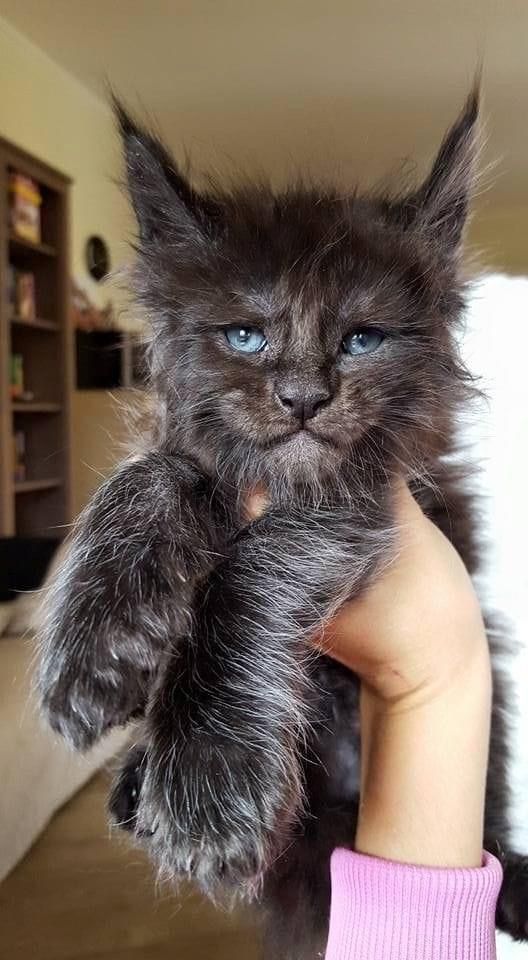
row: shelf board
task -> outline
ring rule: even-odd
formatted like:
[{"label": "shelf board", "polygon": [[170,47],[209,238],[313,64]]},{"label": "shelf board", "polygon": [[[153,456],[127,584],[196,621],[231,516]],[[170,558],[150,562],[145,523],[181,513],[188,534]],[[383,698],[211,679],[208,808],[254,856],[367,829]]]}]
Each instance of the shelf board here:
[{"label": "shelf board", "polygon": [[53,321],[37,318],[33,320],[27,320],[15,315],[11,317],[11,323],[16,326],[25,327],[52,332],[56,332],[60,330],[59,324]]},{"label": "shelf board", "polygon": [[16,234],[10,232],[9,240],[11,248],[15,251],[19,250],[24,253],[31,252],[50,257],[55,257],[57,254],[55,247],[51,245],[43,243],[34,243],[17,236]]},{"label": "shelf board", "polygon": [[62,408],[60,404],[43,402],[18,402],[14,401],[11,406],[12,412],[17,413],[56,413],[60,412]]},{"label": "shelf board", "polygon": [[49,479],[22,481],[24,482],[16,482],[14,485],[15,494],[19,494],[30,493],[36,491],[43,491],[58,488],[63,484],[60,478],[50,478]]}]

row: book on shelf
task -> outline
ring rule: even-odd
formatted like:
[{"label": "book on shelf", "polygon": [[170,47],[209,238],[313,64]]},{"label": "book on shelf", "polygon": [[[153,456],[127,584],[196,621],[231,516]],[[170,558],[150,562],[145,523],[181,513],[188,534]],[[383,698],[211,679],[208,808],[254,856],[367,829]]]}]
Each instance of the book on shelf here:
[{"label": "book on shelf", "polygon": [[13,443],[14,449],[13,453],[14,473],[14,483],[22,483],[27,479],[25,458],[26,456],[26,440],[25,433],[21,430],[16,430],[13,435]]},{"label": "book on shelf", "polygon": [[41,213],[42,195],[39,185],[34,179],[13,169],[9,174],[9,209],[10,229],[15,236],[32,243],[39,244],[41,240]]},{"label": "book on shelf", "polygon": [[24,363],[22,354],[16,353],[11,355],[10,360],[10,395],[12,400],[17,400],[22,398],[24,394]]},{"label": "book on shelf", "polygon": [[34,273],[24,270],[19,270],[10,262],[7,273],[7,299],[11,316],[17,319],[29,322],[35,321],[37,315],[36,281]]},{"label": "book on shelf", "polygon": [[19,318],[26,321],[34,321],[37,315],[36,304],[36,294],[35,277],[33,273],[25,271],[16,271],[15,284],[15,315]]}]

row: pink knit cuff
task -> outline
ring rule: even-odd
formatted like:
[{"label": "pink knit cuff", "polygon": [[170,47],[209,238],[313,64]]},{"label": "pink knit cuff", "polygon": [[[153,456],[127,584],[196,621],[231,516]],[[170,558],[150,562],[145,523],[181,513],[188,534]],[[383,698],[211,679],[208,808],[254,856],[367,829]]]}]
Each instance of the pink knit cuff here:
[{"label": "pink knit cuff", "polygon": [[445,869],[421,867],[396,863],[360,854],[339,848],[333,854],[331,863],[332,893],[330,926],[326,960],[492,960],[496,957],[495,940],[495,911],[502,880],[502,870],[498,860],[485,853],[482,868]]}]

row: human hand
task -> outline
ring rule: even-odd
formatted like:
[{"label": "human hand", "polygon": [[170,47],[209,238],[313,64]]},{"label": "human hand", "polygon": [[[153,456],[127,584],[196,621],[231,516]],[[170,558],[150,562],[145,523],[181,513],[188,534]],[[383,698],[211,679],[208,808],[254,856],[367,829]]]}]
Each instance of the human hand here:
[{"label": "human hand", "polygon": [[399,529],[397,554],[361,597],[345,604],[315,641],[327,652],[357,673],[371,693],[387,703],[418,703],[442,693],[460,672],[470,668],[473,661],[481,656],[486,644],[479,604],[470,578],[454,547],[441,532],[423,513],[405,484],[401,483],[395,495],[395,521]]},{"label": "human hand", "polygon": [[[454,547],[441,532],[423,513],[405,484],[401,482],[395,494],[395,522],[399,530],[397,553],[361,596],[345,604],[334,618],[314,640],[315,645],[356,672],[372,694],[389,703],[412,700],[416,702],[438,694],[486,648],[481,612],[470,577]],[[246,500],[247,515],[253,520],[265,511],[267,504],[265,490],[257,489]]]}]

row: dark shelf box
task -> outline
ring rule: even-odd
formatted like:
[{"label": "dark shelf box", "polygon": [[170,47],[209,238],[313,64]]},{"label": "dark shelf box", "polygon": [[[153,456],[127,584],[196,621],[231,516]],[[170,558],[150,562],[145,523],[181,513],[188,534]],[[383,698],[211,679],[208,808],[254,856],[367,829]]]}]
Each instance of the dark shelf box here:
[{"label": "dark shelf box", "polygon": [[37,589],[43,582],[47,569],[60,541],[55,538],[9,537],[0,539],[0,603],[14,598],[21,591],[29,591]]},{"label": "dark shelf box", "polygon": [[123,385],[123,334],[119,331],[88,331],[76,330],[76,353],[77,389],[113,389]]},{"label": "dark shelf box", "polygon": [[133,333],[122,331],[88,331],[76,330],[76,384],[78,389],[89,390],[111,390],[119,387],[138,388],[144,385],[147,373],[146,356],[146,346],[143,340]]}]

